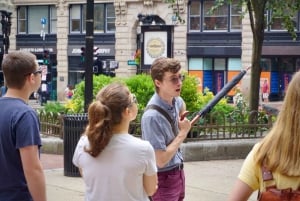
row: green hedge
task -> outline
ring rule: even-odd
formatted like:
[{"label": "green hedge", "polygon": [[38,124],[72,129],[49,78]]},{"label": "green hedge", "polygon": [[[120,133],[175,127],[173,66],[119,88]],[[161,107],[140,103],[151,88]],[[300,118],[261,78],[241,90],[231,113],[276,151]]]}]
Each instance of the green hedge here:
[{"label": "green hedge", "polygon": [[[144,74],[139,74],[126,78],[114,77],[114,78],[103,75],[93,76],[93,95],[94,99],[100,89],[104,86],[108,84],[116,81],[121,82],[127,85],[131,92],[135,94],[138,100],[139,104],[139,109],[142,110],[144,109],[147,103],[155,91],[153,82],[150,75]],[[209,90],[205,89],[203,93],[198,90],[198,86],[196,78],[185,73],[185,79],[183,83],[181,94],[182,98],[186,101],[187,109],[192,112],[197,112],[207,104],[214,96]],[[84,96],[85,82],[83,81],[75,86],[74,94],[71,100],[68,100],[62,107],[58,107],[56,102],[54,105],[50,105],[46,104],[47,112],[53,112],[68,113],[72,114],[77,113],[84,113]],[[213,109],[213,111],[218,111],[227,114],[234,110],[230,103],[229,105],[224,97]],[[52,107],[53,111],[50,111]]]}]

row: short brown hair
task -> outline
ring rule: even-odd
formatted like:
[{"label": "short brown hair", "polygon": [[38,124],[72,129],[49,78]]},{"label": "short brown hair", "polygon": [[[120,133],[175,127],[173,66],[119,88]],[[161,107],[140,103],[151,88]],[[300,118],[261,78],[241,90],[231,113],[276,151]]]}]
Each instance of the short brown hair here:
[{"label": "short brown hair", "polygon": [[157,58],[152,64],[151,69],[151,76],[153,80],[157,80],[162,81],[163,77],[165,72],[177,73],[181,68],[181,66],[180,62],[176,59],[172,58],[160,57],[161,58]]},{"label": "short brown hair", "polygon": [[173,58],[160,57],[155,60],[154,61],[152,64],[150,73],[153,81],[157,80],[162,81],[165,73],[166,72],[176,73],[180,71],[181,67],[181,65],[179,61],[177,59]]},{"label": "short brown hair", "polygon": [[21,51],[13,51],[15,52],[11,52],[4,56],[2,63],[2,68],[5,80],[6,86],[9,88],[13,88],[20,89],[24,86],[26,78],[26,75],[28,75],[36,70],[36,56],[33,54],[29,52]]}]

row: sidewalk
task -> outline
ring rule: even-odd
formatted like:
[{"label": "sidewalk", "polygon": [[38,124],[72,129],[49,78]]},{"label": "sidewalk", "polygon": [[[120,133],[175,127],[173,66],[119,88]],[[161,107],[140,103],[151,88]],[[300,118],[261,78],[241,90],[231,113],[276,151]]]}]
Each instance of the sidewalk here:
[{"label": "sidewalk", "polygon": [[[199,149],[194,148],[192,143],[186,144],[183,148],[185,151],[185,160],[197,156],[198,158],[203,155],[208,161],[197,161],[185,162],[186,188],[186,196],[185,201],[226,201],[227,198],[234,184],[244,159],[236,159],[228,158],[231,152],[247,154],[255,142],[255,138],[254,140],[240,141],[238,146],[233,146],[230,141],[226,141],[226,144],[217,141],[209,142],[201,142],[202,146],[195,146]],[[78,177],[70,177],[64,176],[64,163],[63,155],[45,154],[41,154],[41,158],[45,171],[47,187],[47,191],[48,201],[84,201],[84,184],[82,178]],[[265,104],[280,110],[282,102],[270,102]],[[211,158],[207,157],[214,152],[215,156],[224,157],[219,159],[231,159],[229,160],[213,160],[217,157]],[[257,196],[257,192],[254,192],[248,201],[256,201]],[[241,151],[241,144],[244,144],[245,151]],[[193,150],[193,153],[186,151],[187,147]],[[61,139],[58,144],[62,144]]]},{"label": "sidewalk", "polygon": [[[215,160],[211,161],[185,162],[186,186],[186,201],[225,201],[234,184],[242,164],[244,160]],[[45,169],[48,201],[84,201],[84,184],[82,178],[78,177],[67,177],[63,175],[63,159],[62,155],[48,155],[42,154],[41,159]],[[256,201],[257,192],[255,192],[248,201]],[[50,160],[51,159],[52,163],[45,163],[45,160]]]}]

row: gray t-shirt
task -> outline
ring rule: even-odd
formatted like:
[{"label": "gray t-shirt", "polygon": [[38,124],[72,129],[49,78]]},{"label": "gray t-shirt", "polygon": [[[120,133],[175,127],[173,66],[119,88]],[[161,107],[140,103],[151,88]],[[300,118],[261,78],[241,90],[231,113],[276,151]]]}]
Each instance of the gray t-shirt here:
[{"label": "gray t-shirt", "polygon": [[[155,93],[150,100],[147,105],[155,104],[165,110],[169,115],[171,117],[177,131],[176,135],[173,132],[172,127],[168,120],[160,113],[157,110],[151,109],[146,110],[143,115],[141,120],[142,136],[143,139],[149,141],[155,150],[166,150],[166,148],[175,138],[179,131],[178,127],[179,115],[180,110],[183,106],[183,100],[180,96],[173,99],[173,105],[170,105],[161,99],[157,93]],[[167,163],[165,167],[157,169],[160,172],[166,171],[171,169],[178,164],[182,163],[183,159],[182,154],[179,149],[172,159]]]}]

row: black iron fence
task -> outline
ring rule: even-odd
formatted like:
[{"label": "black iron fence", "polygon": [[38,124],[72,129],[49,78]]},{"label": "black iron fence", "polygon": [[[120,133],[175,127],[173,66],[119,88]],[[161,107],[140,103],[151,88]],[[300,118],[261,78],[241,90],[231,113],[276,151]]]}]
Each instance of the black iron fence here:
[{"label": "black iron fence", "polygon": [[40,112],[38,114],[40,122],[40,133],[43,135],[48,136],[52,136],[56,137],[63,138],[63,116],[61,115],[50,113]]},{"label": "black iron fence", "polygon": [[[271,127],[277,115],[271,114],[267,114],[263,112],[258,112],[254,111],[249,113],[239,112],[234,112],[229,115],[218,113],[210,113],[203,118],[200,118],[199,120],[191,129],[186,140],[187,141],[216,140],[221,140],[256,138],[260,138],[264,136]],[[41,134],[45,135],[58,137],[63,139],[63,116],[40,113],[39,115],[41,126]],[[131,123],[129,132],[138,137],[141,137],[140,118],[137,118],[137,120]]]},{"label": "black iron fence", "polygon": [[[205,116],[206,117],[201,119],[194,125],[193,125],[187,137],[186,142],[192,141],[211,140],[223,140],[240,139],[259,138],[263,137],[272,126],[276,118],[275,114],[268,114],[261,112],[254,111],[249,113],[238,112],[234,112],[229,115],[218,113],[211,113]],[[131,123],[130,132],[136,136],[141,136],[140,122],[136,121]]]}]

